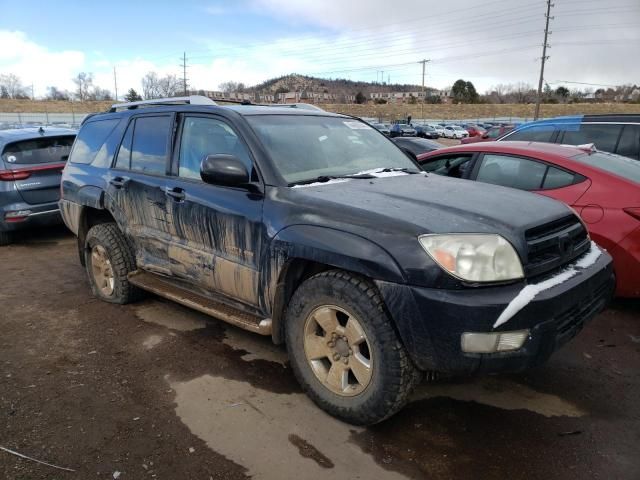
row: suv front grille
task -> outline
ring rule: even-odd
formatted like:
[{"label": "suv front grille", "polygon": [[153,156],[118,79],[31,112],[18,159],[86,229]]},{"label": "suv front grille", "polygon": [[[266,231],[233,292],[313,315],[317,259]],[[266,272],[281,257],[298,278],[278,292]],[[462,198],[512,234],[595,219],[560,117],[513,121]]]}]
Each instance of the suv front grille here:
[{"label": "suv front grille", "polygon": [[525,231],[525,237],[528,249],[527,260],[525,267],[525,273],[528,278],[539,276],[557,269],[569,263],[584,253],[589,249],[590,243],[586,229],[576,216],[572,215]]}]

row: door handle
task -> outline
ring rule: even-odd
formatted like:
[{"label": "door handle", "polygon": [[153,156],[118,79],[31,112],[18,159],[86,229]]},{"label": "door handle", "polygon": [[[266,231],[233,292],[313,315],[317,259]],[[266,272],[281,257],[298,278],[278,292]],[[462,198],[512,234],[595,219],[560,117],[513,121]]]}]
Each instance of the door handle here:
[{"label": "door handle", "polygon": [[168,196],[172,197],[175,201],[180,201],[184,200],[186,196],[185,192],[182,188],[176,187],[173,188],[167,187],[165,191]]},{"label": "door handle", "polygon": [[113,186],[118,189],[124,187],[128,180],[122,177],[116,177],[108,181]]}]

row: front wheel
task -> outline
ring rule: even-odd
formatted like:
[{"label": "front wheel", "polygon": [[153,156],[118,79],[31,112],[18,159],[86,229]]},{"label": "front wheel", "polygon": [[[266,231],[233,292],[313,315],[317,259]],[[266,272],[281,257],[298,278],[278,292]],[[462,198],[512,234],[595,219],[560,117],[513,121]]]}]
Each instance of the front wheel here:
[{"label": "front wheel", "polygon": [[296,290],[287,309],[286,326],[287,347],[294,374],[303,388],[315,403],[332,415],[352,424],[367,425],[382,421],[402,408],[413,388],[420,379],[420,374],[409,358],[395,331],[379,294],[373,285],[363,278],[341,271],[334,270],[315,275],[306,281]]}]

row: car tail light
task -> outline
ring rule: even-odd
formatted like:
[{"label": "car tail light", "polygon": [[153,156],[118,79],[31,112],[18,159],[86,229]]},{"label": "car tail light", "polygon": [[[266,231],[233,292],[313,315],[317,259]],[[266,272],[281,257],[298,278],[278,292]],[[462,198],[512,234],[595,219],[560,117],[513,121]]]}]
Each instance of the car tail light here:
[{"label": "car tail light", "polygon": [[5,216],[5,221],[8,222],[19,222],[24,220],[32,214],[31,210],[22,210],[18,211],[11,211],[6,213]]},{"label": "car tail light", "polygon": [[28,168],[19,169],[13,170],[0,170],[0,181],[8,181],[23,180],[28,178],[35,172],[39,172],[59,170],[60,172],[65,167],[66,163],[60,161],[60,163],[45,165],[35,166]]},{"label": "car tail light", "polygon": [[28,179],[31,174],[30,172],[21,170],[16,171],[6,170],[2,170],[0,173],[0,181],[10,181]]},{"label": "car tail light", "polygon": [[640,207],[636,207],[638,208],[624,208],[623,210],[628,214],[638,220],[640,220]]}]

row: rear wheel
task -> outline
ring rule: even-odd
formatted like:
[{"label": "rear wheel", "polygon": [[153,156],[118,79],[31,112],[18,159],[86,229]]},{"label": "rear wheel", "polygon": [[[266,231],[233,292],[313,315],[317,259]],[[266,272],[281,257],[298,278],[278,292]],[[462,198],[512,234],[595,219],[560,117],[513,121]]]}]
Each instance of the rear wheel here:
[{"label": "rear wheel", "polygon": [[107,302],[122,304],[128,303],[136,299],[139,295],[139,290],[128,283],[127,274],[135,270],[135,258],[123,235],[114,223],[107,223],[94,226],[87,232],[85,247],[85,267],[95,296]]},{"label": "rear wheel", "polygon": [[4,246],[8,245],[13,242],[12,241],[12,236],[10,232],[6,232],[0,231],[0,246]]},{"label": "rear wheel", "polygon": [[364,279],[348,273],[335,270],[318,274],[304,282],[295,292],[287,309],[286,328],[287,346],[293,370],[302,387],[315,403],[332,415],[353,424],[364,425],[377,423],[396,413],[405,403],[411,391],[420,378],[420,374],[410,360],[393,327],[382,300],[374,286]]}]

